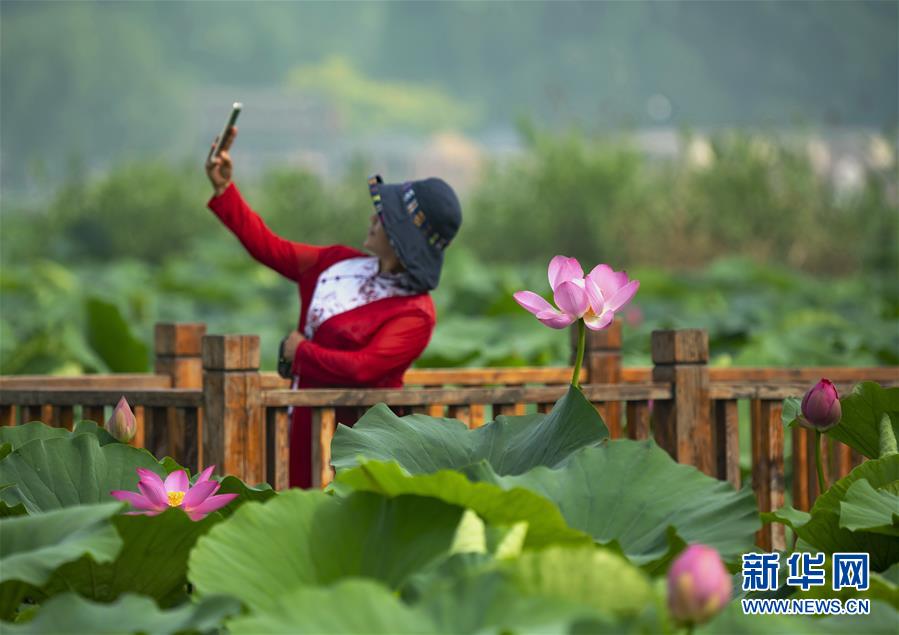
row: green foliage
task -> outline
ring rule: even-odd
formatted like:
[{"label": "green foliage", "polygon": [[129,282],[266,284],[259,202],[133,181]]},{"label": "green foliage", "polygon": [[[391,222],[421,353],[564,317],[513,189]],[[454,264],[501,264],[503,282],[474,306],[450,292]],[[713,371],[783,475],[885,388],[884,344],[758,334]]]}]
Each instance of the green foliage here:
[{"label": "green foliage", "polygon": [[[60,567],[40,591],[45,595],[51,596],[70,590],[95,601],[110,602],[125,593],[136,593],[154,598],[164,608],[184,601],[188,556],[197,540],[221,520],[221,515],[213,513],[198,521],[192,521],[181,509],[170,509],[156,516],[138,515],[118,515],[111,523],[122,544],[121,550],[112,562],[97,563],[91,558],[83,557]],[[152,558],[154,573],[148,576],[145,570],[149,553]]]},{"label": "green foliage", "polygon": [[0,491],[0,499],[8,505],[23,504],[30,514],[83,504],[112,501],[110,492],[114,490],[136,490],[138,479],[136,468],[141,467],[163,475],[162,468],[149,452],[123,444],[114,443],[101,446],[94,434],[74,434],[65,437],[33,440],[16,449],[0,461],[0,483],[9,483],[13,486]]},{"label": "green foliage", "polygon": [[[396,461],[405,470],[412,474],[431,473],[444,469],[462,470],[484,461],[498,474],[520,474],[536,466],[558,466],[580,448],[598,443],[608,437],[608,430],[595,409],[579,390],[570,387],[568,391],[556,404],[550,413],[521,416],[499,416],[495,422],[472,430],[457,420],[430,417],[423,415],[396,416],[386,405],[380,404],[368,410],[353,428],[339,426],[332,442],[332,465],[338,471],[356,465],[360,457],[384,461]],[[421,452],[421,447],[428,448],[427,452]]]},{"label": "green foliage", "polygon": [[[882,493],[882,497],[894,502],[899,492],[899,455],[892,455],[884,458],[869,460],[854,468],[850,474],[836,482],[825,492],[817,498],[809,514],[790,509],[763,514],[763,520],[770,522],[780,522],[791,527],[798,537],[813,548],[828,554],[840,552],[869,552],[872,571],[884,571],[899,561],[899,543],[896,539],[896,525],[888,507],[883,526],[879,522],[869,527],[859,514],[865,511],[864,518],[881,513],[881,497],[866,498],[854,483],[864,480],[869,488]],[[854,495],[848,496],[851,488]]]},{"label": "green foliage", "polygon": [[[867,265],[872,244],[880,242],[885,223],[895,231],[895,201],[890,201],[888,180],[871,175],[861,196],[845,200],[836,199],[830,185],[818,177],[803,151],[773,138],[742,133],[723,133],[712,138],[707,164],[695,165],[689,161],[653,163],[642,158],[628,137],[590,136],[579,130],[560,135],[525,127],[526,153],[490,167],[472,195],[461,241],[490,262],[546,262],[558,252],[589,262],[611,262],[630,269],[640,265],[698,267],[724,254],[833,274]],[[887,260],[895,272],[897,257],[894,249],[877,268],[885,276]],[[683,144],[701,143],[684,134]]]},{"label": "green foliage", "polygon": [[707,476],[692,467],[675,463],[666,452],[650,441],[615,440],[594,448],[586,448],[575,454],[563,465],[555,469],[537,468],[519,476],[508,476],[491,479],[505,488],[523,487],[539,493],[558,506],[569,525],[589,533],[599,543],[615,543],[630,560],[651,570],[666,569],[669,561],[685,544],[702,543],[715,547],[726,561],[736,560],[743,551],[752,545],[759,525],[754,495],[747,489],[737,492],[728,484]]},{"label": "green foliage", "polygon": [[209,597],[195,603],[185,603],[167,610],[161,610],[151,598],[132,594],[124,594],[112,603],[95,603],[74,593],[62,593],[49,599],[31,621],[14,624],[3,624],[4,632],[13,635],[42,635],[48,633],[59,635],[81,635],[88,633],[110,635],[140,632],[155,635],[173,635],[186,632],[206,632],[217,628],[224,619],[240,612],[240,602],[233,598],[223,597]]},{"label": "green foliage", "polygon": [[852,531],[864,530],[899,537],[899,494],[899,479],[889,486],[876,491],[866,479],[859,479],[851,484],[846,493],[845,498],[840,504],[840,527],[844,527]]},{"label": "green foliage", "polygon": [[229,623],[229,631],[237,635],[254,635],[260,633],[291,635],[319,635],[323,633],[365,633],[373,635],[392,635],[398,633],[413,633],[427,635],[438,632],[428,618],[421,612],[406,606],[383,586],[368,580],[346,579],[326,588],[306,587],[297,587],[278,595],[273,606],[264,611],[236,619]]},{"label": "green foliage", "polygon": [[589,535],[570,529],[557,508],[551,501],[525,488],[505,490],[494,484],[483,482],[472,482],[461,473],[453,470],[442,470],[434,473],[410,475],[395,463],[364,462],[357,467],[342,471],[337,478],[337,482],[350,487],[355,491],[368,491],[391,497],[403,495],[428,496],[471,510],[491,525],[502,526],[524,523],[524,546],[535,548],[543,547],[549,544],[590,542]]},{"label": "green foliage", "polygon": [[[117,514],[120,503],[93,504],[121,463],[132,471],[150,455],[116,442],[100,446],[101,429],[84,423],[74,434],[33,425],[0,431],[0,497],[11,491],[28,505],[21,517],[0,519],[0,611],[5,632],[124,632],[171,633],[179,630],[292,633],[384,632],[389,633],[672,633],[662,577],[672,558],[688,543],[712,544],[730,562],[749,550],[759,521],[752,495],[675,462],[652,442],[609,441],[600,417],[574,388],[546,415],[504,418],[471,432],[456,422],[417,416],[390,419],[376,407],[352,429],[341,428],[334,448],[338,487],[329,493],[293,490],[277,493],[264,486],[250,487],[229,475],[221,487],[240,494],[240,505],[196,522],[176,508],[155,516]],[[874,569],[869,590],[835,595],[872,600],[872,622],[840,618],[759,620],[768,628],[794,632],[857,630],[860,623],[878,632],[895,618],[896,566],[892,550],[896,477],[899,455],[868,461],[820,497],[810,515],[787,509],[770,516],[792,523],[807,549],[870,551]],[[711,625],[728,632],[757,632],[757,622],[735,612],[736,600]],[[154,462],[159,475],[180,468],[170,459]],[[828,589],[812,589],[801,597],[833,597]],[[392,453],[401,463],[371,461]],[[113,461],[116,448],[132,450]],[[69,484],[57,476],[64,472],[73,475]]]},{"label": "green foliage", "polygon": [[56,569],[65,564],[89,556],[93,562],[104,563],[114,559],[122,547],[122,540],[108,521],[123,506],[116,502],[101,504],[79,506],[26,516],[0,519],[0,617],[7,619],[13,615],[21,600],[29,590],[44,585]]},{"label": "green foliage", "polygon": [[[557,253],[580,256],[586,266],[608,261],[642,281],[636,303],[625,313],[625,363],[649,363],[649,331],[659,328],[698,327],[708,329],[715,363],[727,365],[866,365],[899,363],[899,290],[894,273],[899,266],[896,202],[888,198],[896,183],[884,174],[874,174],[858,196],[839,199],[792,147],[763,136],[713,136],[713,163],[703,168],[643,160],[625,139],[524,130],[529,143],[524,155],[490,167],[465,202],[465,223],[446,260],[441,284],[434,294],[440,321],[430,344],[418,363],[425,366],[568,364],[567,339],[540,326],[513,301],[512,293],[525,288],[547,293],[545,263]],[[71,373],[150,369],[148,355],[155,321],[206,321],[211,332],[259,332],[264,352],[273,351],[285,332],[297,323],[296,287],[253,261],[213,214],[201,208],[210,191],[197,172],[146,160],[123,165],[98,178],[74,180],[60,190],[48,209],[4,209],[0,237],[0,287],[4,308],[0,321],[0,374]],[[305,171],[282,168],[266,171],[258,182],[240,182],[249,202],[279,235],[314,244],[360,244],[372,209],[364,180],[367,170],[357,160],[343,176],[326,182]],[[704,265],[718,258],[703,270],[682,270],[683,265]],[[274,355],[265,353],[264,368],[274,368]]]},{"label": "green foliage", "polygon": [[477,118],[476,109],[472,104],[456,101],[445,91],[406,82],[379,80],[367,77],[354,68],[344,56],[333,56],[316,65],[300,66],[289,72],[286,82],[289,87],[302,95],[323,97],[329,108],[356,133],[386,128],[426,131],[443,128],[470,128]]},{"label": "green foliage", "polygon": [[878,458],[880,454],[880,424],[882,416],[887,415],[895,437],[899,437],[899,388],[884,388],[873,382],[863,382],[855,387],[852,393],[841,398],[842,417],[839,424],[827,432],[831,437],[848,445],[868,458]]},{"label": "green foliage", "polygon": [[[434,496],[473,509],[489,522],[507,524],[517,520],[531,520],[537,508],[533,499],[518,494],[514,507],[512,493],[526,489],[554,503],[569,526],[586,533],[602,544],[613,543],[633,562],[661,571],[685,544],[699,542],[716,547],[725,559],[733,560],[751,545],[759,525],[755,502],[750,490],[736,492],[727,484],[699,473],[695,468],[679,465],[652,442],[640,443],[628,440],[607,441],[607,432],[597,412],[577,389],[571,388],[548,415],[504,416],[473,431],[456,422],[417,415],[398,418],[385,407],[377,406],[368,411],[353,428],[339,427],[332,443],[332,464],[338,471],[338,482],[389,495],[408,493]],[[430,477],[405,477],[397,467],[365,463],[354,469],[361,457],[396,461],[406,474],[426,474]],[[478,487],[446,470],[462,471],[469,479],[494,484],[495,488]],[[506,513],[528,513],[518,518],[499,515],[497,505],[502,500]],[[501,490],[508,490],[506,500],[500,497]],[[548,539],[541,532],[540,542]]]},{"label": "green foliage", "polygon": [[431,498],[405,496],[389,499],[362,491],[340,499],[318,493],[293,490],[282,494],[264,504],[250,503],[239,509],[229,521],[215,528],[193,550],[189,564],[190,580],[201,595],[222,593],[239,596],[252,611],[266,611],[279,600],[275,589],[282,593],[303,585],[326,585],[351,576],[373,578],[395,589],[412,573],[449,550],[462,513],[461,509]]},{"label": "green foliage", "polygon": [[[129,152],[183,154],[203,145],[193,129],[197,111],[189,107],[216,89],[255,95],[259,86],[277,90],[297,67],[316,67],[333,56],[343,56],[366,82],[338,91],[341,98],[379,105],[381,93],[406,92],[446,95],[465,110],[483,113],[482,123],[497,125],[524,113],[552,123],[577,120],[594,127],[616,128],[657,123],[647,111],[647,98],[658,92],[670,100],[673,110],[667,123],[678,125],[847,125],[888,126],[896,124],[896,12],[891,3],[743,3],[734,6],[673,2],[661,7],[646,3],[577,3],[532,2],[516,8],[499,3],[428,3],[412,10],[402,3],[346,5],[342,3],[231,3],[228,11],[211,11],[202,3],[128,3],[111,12],[105,3],[2,3],[2,109],[4,185],[23,182],[27,170],[57,176],[74,151],[107,165]],[[441,126],[445,99],[426,122]],[[397,109],[404,104],[400,93],[385,105]],[[378,96],[358,98],[360,85]],[[331,73],[336,87],[344,77]]]}]

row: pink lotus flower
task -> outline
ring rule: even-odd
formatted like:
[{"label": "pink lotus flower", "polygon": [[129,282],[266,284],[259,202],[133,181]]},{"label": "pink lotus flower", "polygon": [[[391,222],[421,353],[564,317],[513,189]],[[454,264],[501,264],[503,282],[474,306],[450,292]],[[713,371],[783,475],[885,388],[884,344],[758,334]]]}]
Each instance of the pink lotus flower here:
[{"label": "pink lotus flower", "polygon": [[120,490],[110,492],[114,498],[129,503],[138,510],[128,514],[156,515],[171,507],[182,508],[192,520],[200,520],[210,513],[223,507],[236,498],[237,494],[214,495],[220,487],[219,482],[209,479],[215,466],[210,466],[201,473],[192,487],[185,471],[180,470],[170,473],[164,481],[155,473],[146,469],[137,468],[140,479],[138,483],[139,493]]},{"label": "pink lotus flower", "polygon": [[705,622],[716,614],[731,599],[732,581],[716,549],[703,545],[696,544],[688,547],[676,558],[668,572],[668,605],[672,616],[680,623],[693,624]]},{"label": "pink lotus flower", "polygon": [[841,419],[841,405],[838,393],[833,383],[826,379],[822,379],[807,392],[801,403],[801,412],[800,423],[812,429],[823,432],[837,425]]},{"label": "pink lotus flower", "polygon": [[639,280],[629,280],[626,272],[616,272],[606,264],[600,264],[585,276],[582,267],[576,259],[559,255],[552,259],[548,268],[548,277],[557,308],[532,291],[519,291],[513,296],[518,303],[544,324],[555,329],[565,328],[579,319],[583,319],[586,326],[594,330],[600,330],[610,325],[616,312],[629,302],[639,287]]},{"label": "pink lotus flower", "polygon": [[136,418],[124,396],[120,399],[108,421],[105,423],[104,428],[116,439],[124,443],[128,443],[135,436],[137,428]]}]

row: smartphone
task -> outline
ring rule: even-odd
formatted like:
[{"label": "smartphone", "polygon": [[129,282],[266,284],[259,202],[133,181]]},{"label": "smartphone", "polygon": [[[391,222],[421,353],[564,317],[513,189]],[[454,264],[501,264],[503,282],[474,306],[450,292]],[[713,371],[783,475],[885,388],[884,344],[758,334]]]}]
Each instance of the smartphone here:
[{"label": "smartphone", "polygon": [[225,126],[218,138],[218,142],[209,156],[210,159],[216,156],[220,153],[222,147],[231,134],[231,129],[235,124],[242,108],[242,102],[233,102],[232,110]]}]

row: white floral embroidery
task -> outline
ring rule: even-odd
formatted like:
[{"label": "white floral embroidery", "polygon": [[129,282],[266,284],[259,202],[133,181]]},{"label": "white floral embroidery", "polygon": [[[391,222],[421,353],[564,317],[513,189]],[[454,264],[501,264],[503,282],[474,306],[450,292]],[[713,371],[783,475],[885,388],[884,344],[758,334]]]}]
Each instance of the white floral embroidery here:
[{"label": "white floral embroidery", "polygon": [[334,316],[375,301],[391,297],[413,295],[417,292],[403,285],[401,276],[385,275],[379,274],[379,260],[375,257],[356,257],[337,262],[322,273],[319,277],[308,310],[304,332],[305,338],[312,339],[318,328],[327,320]]}]

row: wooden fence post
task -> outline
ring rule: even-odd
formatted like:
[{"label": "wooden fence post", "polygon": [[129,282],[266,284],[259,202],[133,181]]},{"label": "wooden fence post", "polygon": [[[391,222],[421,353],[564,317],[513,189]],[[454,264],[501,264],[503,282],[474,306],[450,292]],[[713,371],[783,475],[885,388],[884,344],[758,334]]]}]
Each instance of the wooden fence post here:
[{"label": "wooden fence post", "polygon": [[202,339],[206,332],[206,325],[202,323],[156,323],[155,328],[155,373],[171,376],[173,388],[201,388],[203,381],[202,348]]},{"label": "wooden fence post", "polygon": [[716,461],[710,416],[711,404],[709,391],[708,354],[708,335],[706,331],[697,329],[678,330],[654,331],[651,337],[652,358],[653,362],[652,378],[654,382],[668,382],[672,384],[673,400],[655,401],[653,408],[653,428],[656,440],[677,462],[693,465],[706,474],[716,476]]},{"label": "wooden fence post", "polygon": [[[607,329],[596,331],[586,328],[585,349],[583,367],[586,372],[585,383],[617,384],[621,382],[622,322],[617,318]],[[602,405],[598,409],[610,433],[611,438],[621,438],[621,404],[617,402],[609,402]],[[578,330],[576,323],[571,329],[572,363],[576,359]]]},{"label": "wooden fence post", "polygon": [[[155,358],[154,369],[156,374],[170,376],[172,388],[187,388],[200,389],[203,385],[202,339],[206,332],[206,325],[202,323],[156,323],[154,332],[155,348]],[[168,454],[192,470],[199,470],[203,464],[202,447],[200,441],[202,434],[202,415],[198,412],[186,412],[180,409],[169,408],[165,409],[145,409],[145,424],[144,445],[158,456]]]},{"label": "wooden fence post", "polygon": [[264,407],[261,402],[261,389],[259,337],[255,335],[205,335],[202,340],[204,419],[202,439],[204,461],[206,465],[216,465],[216,473],[235,475],[251,485],[265,481],[264,457],[265,445]]},{"label": "wooden fence post", "polygon": [[[784,504],[784,468],[783,451],[784,437],[782,419],[782,403],[778,400],[752,400],[751,407],[752,480],[760,512],[770,512],[778,509]],[[757,544],[766,551],[786,549],[784,526],[778,523],[764,524],[757,534]]]}]

